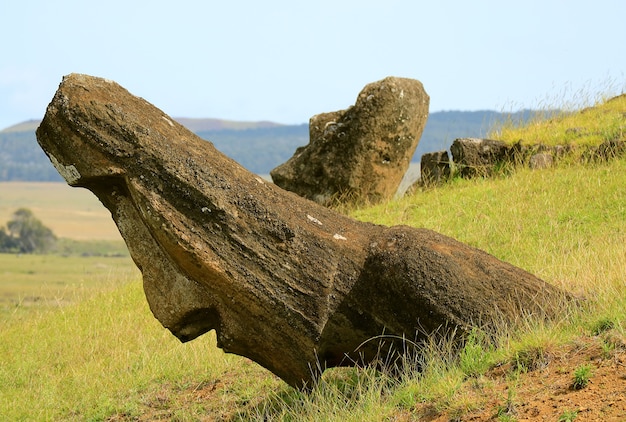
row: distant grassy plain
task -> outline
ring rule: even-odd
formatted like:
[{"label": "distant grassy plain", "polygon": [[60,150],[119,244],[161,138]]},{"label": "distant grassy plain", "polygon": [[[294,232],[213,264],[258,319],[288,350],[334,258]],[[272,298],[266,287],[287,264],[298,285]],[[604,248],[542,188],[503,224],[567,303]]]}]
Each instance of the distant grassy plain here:
[{"label": "distant grassy plain", "polygon": [[0,182],[0,225],[5,225],[12,215],[18,208],[23,207],[31,209],[36,217],[53,230],[56,236],[78,240],[121,240],[121,237],[108,211],[90,191],[80,188],[73,188],[64,183],[8,182]]},{"label": "distant grassy plain", "polygon": [[[82,300],[97,292],[118,287],[121,281],[138,277],[138,271],[129,256],[123,241],[109,213],[92,193],[84,189],[72,188],[63,183],[4,182],[0,184],[0,226],[4,226],[16,210],[23,207],[28,209],[60,238],[58,253],[46,255],[26,255],[0,254],[0,319],[48,308],[62,306]],[[101,256],[93,256],[95,251]]]},{"label": "distant grassy plain", "polygon": [[5,318],[21,316],[27,313],[76,303],[94,294],[113,289],[132,279],[137,279],[139,275],[129,256],[110,257],[45,255],[26,255],[0,254],[0,322]]}]

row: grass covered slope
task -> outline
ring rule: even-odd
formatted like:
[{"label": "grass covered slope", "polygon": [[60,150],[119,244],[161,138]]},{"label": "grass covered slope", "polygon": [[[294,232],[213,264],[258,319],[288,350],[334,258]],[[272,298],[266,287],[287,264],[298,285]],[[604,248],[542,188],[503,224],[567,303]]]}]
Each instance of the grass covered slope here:
[{"label": "grass covered slope", "polygon": [[368,369],[339,368],[328,371],[309,395],[296,391],[251,361],[217,350],[213,333],[183,345],[160,326],[150,313],[138,280],[121,280],[117,289],[53,310],[37,310],[0,321],[0,420],[107,420],[111,421],[152,420],[274,420],[299,421],[426,420],[430,421],[493,420],[626,420],[626,401],[623,396],[626,351],[626,158],[591,165],[567,164],[541,171],[519,169],[505,177],[492,179],[454,180],[450,183],[374,207],[350,211],[358,219],[389,225],[402,224],[433,229],[486,251],[585,298],[580,308],[563,309],[562,319],[549,326],[531,320],[520,332],[504,329],[496,347],[477,331],[459,355],[451,352],[450,345],[436,339],[423,347],[422,373],[409,369],[395,377]]},{"label": "grass covered slope", "polygon": [[[551,282],[572,290],[590,288],[589,283],[580,279],[579,266],[585,268],[601,259],[582,260],[579,254],[589,254],[592,250],[599,254],[612,253],[606,250],[610,246],[623,244],[626,239],[626,191],[623,187],[626,180],[626,161],[618,160],[607,164],[590,166],[567,166],[554,169],[538,171],[519,169],[511,177],[495,179],[457,180],[443,186],[371,208],[354,211],[354,216],[360,219],[386,225],[401,224],[432,229],[484,250],[503,260],[523,268]],[[607,267],[601,267],[596,274],[604,273]]]},{"label": "grass covered slope", "polygon": [[[443,346],[434,347],[425,373],[408,373],[396,380],[368,370],[344,369],[329,371],[309,396],[293,390],[257,365],[245,359],[223,354],[215,345],[213,334],[182,345],[151,316],[137,280],[82,303],[5,322],[0,330],[0,352],[4,359],[0,372],[0,414],[9,419],[66,420],[148,420],[160,417],[182,420],[256,419],[271,418],[290,420],[378,420],[385,417],[416,418],[428,403],[432,411],[465,416],[482,409],[493,416],[508,400],[506,393],[489,390],[499,384],[482,375],[491,367],[501,367],[526,350],[555,350],[591,333],[597,321],[609,321],[617,335],[624,332],[626,294],[625,290],[626,222],[626,159],[589,167],[574,166],[534,172],[521,170],[504,179],[459,181],[377,207],[353,211],[357,218],[387,224],[405,224],[431,228],[483,249],[532,272],[553,283],[585,296],[588,302],[580,314],[564,309],[563,320],[555,327],[529,325],[527,334],[506,333],[499,350],[477,343],[480,359],[471,360],[471,348],[464,368]],[[515,400],[520,404],[528,400],[518,386]],[[626,353],[619,347],[612,352],[614,357]],[[570,369],[560,366],[567,377]],[[553,412],[570,410],[556,407]],[[489,405],[489,397],[498,404]]]},{"label": "grass covered slope", "polygon": [[[133,281],[111,293],[106,293],[77,305],[32,315],[31,319],[14,324],[10,321],[4,323],[0,330],[0,354],[3,360],[0,370],[0,420],[104,420],[115,415],[123,419],[151,413],[154,417],[162,414],[161,409],[167,409],[167,418],[176,414],[179,406],[188,420],[193,415],[209,418],[220,416],[224,402],[216,394],[216,402],[179,404],[180,397],[204,385],[215,385],[226,371],[236,371],[241,383],[247,383],[254,379],[256,375],[246,373],[247,363],[237,363],[237,357],[226,355],[216,348],[214,335],[207,335],[190,345],[183,345],[160,326],[150,313],[139,282]],[[244,396],[245,385],[238,395]]]},{"label": "grass covered slope", "polygon": [[626,132],[626,93],[601,102],[594,106],[570,112],[566,111],[559,113],[550,112],[546,114],[539,113],[528,123],[520,126],[511,121],[507,122],[489,136],[512,144],[520,140],[525,144],[543,144],[549,146],[559,145],[564,146],[572,145],[581,146],[596,146],[603,142],[624,139]]}]

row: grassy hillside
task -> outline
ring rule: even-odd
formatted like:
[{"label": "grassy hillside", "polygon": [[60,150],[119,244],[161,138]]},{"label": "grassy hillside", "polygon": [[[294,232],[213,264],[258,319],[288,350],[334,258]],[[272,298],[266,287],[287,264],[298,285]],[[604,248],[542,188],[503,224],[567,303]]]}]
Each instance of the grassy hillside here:
[{"label": "grassy hillside", "polygon": [[449,344],[436,338],[423,346],[419,372],[410,363],[403,373],[392,375],[367,369],[335,369],[327,372],[310,394],[296,391],[248,359],[221,353],[212,333],[186,344],[179,344],[151,315],[136,277],[120,280],[115,290],[105,289],[97,296],[55,309],[33,309],[0,322],[0,353],[4,358],[0,371],[0,420],[107,420],[111,421],[152,420],[231,420],[340,421],[385,420],[407,421],[518,420],[626,420],[626,399],[623,394],[623,367],[626,363],[626,203],[626,158],[585,166],[571,162],[552,169],[537,171],[520,169],[505,177],[493,179],[458,180],[374,207],[350,211],[358,219],[384,224],[404,224],[435,229],[519,266],[581,297],[580,306],[564,308],[560,319],[550,326],[531,319],[515,331],[505,326],[494,344],[477,331],[460,354],[453,353]]},{"label": "grassy hillside", "polygon": [[[9,419],[60,420],[150,420],[159,417],[183,420],[214,420],[220,417],[262,420],[267,417],[288,420],[382,420],[385,416],[409,420],[430,405],[439,412],[465,416],[493,401],[498,403],[485,410],[495,415],[498,406],[507,404],[507,394],[500,396],[491,390],[498,385],[483,368],[504,367],[527,349],[557,355],[563,345],[575,344],[582,335],[590,335],[596,321],[610,321],[616,336],[624,334],[626,232],[622,224],[626,217],[626,159],[592,167],[569,167],[537,172],[522,170],[505,179],[461,181],[380,206],[353,212],[357,218],[386,224],[399,223],[432,228],[476,246],[539,275],[553,283],[585,296],[588,302],[581,312],[566,309],[557,327],[529,325],[525,333],[504,333],[500,350],[478,343],[481,358],[469,359],[464,370],[443,345],[432,344],[425,373],[409,372],[397,380],[366,370],[342,369],[329,371],[314,392],[308,396],[291,389],[257,365],[239,357],[226,355],[215,347],[213,335],[181,345],[161,327],[150,314],[137,279],[126,280],[120,288],[58,311],[33,312],[30,317],[4,321],[0,334],[1,354],[6,357],[0,376],[0,407]],[[503,379],[516,391],[518,404],[523,401],[521,384],[515,387],[512,378],[524,379],[525,373],[512,371]],[[608,352],[613,360],[625,353],[619,345]],[[569,377],[575,368],[554,367]],[[558,407],[552,412],[566,412],[566,407]],[[469,378],[466,372],[479,373]]]},{"label": "grassy hillside", "polygon": [[594,106],[575,111],[559,112],[552,111],[544,113],[540,112],[535,113],[528,123],[520,126],[513,120],[507,122],[498,130],[491,134],[491,136],[511,143],[521,140],[525,143],[530,144],[561,145],[594,146],[606,141],[622,139],[626,136],[626,93],[599,103]]}]

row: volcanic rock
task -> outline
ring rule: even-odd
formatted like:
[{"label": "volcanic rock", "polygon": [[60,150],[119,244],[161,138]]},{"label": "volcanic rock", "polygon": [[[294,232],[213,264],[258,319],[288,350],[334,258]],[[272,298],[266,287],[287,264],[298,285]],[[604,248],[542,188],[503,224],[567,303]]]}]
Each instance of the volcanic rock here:
[{"label": "volcanic rock", "polygon": [[605,141],[598,145],[590,147],[583,155],[584,160],[592,162],[600,162],[624,156],[626,153],[626,140],[616,139],[614,140]]},{"label": "volcanic rock", "polygon": [[422,155],[420,163],[420,185],[427,186],[438,184],[447,181],[451,175],[451,169],[449,156],[447,150],[427,153]]},{"label": "volcanic rock", "polygon": [[418,80],[404,78],[388,77],[380,81],[369,84],[360,92],[354,106],[344,110],[320,114],[312,117],[309,124],[310,140],[308,145],[297,149],[293,157],[270,172],[272,179],[276,185],[322,204],[329,204],[336,200],[375,203],[394,196],[408,168],[426,123],[428,115],[429,97]]},{"label": "volcanic rock", "polygon": [[546,169],[552,167],[554,163],[554,158],[552,154],[544,152],[538,153],[531,156],[529,160],[529,167],[536,170],[541,169]]},{"label": "volcanic rock", "polygon": [[450,148],[454,164],[460,176],[466,178],[491,176],[498,165],[510,162],[512,154],[512,148],[501,141],[476,138],[459,138],[454,141]]},{"label": "volcanic rock", "polygon": [[[48,107],[37,133],[38,142],[69,185],[90,189],[110,211],[142,275],[145,294],[153,315],[181,341],[189,341],[212,329],[216,330],[218,347],[256,361],[295,387],[310,386],[325,367],[371,362],[394,345],[389,341],[382,347],[375,339],[383,333],[390,339],[421,340],[444,327],[462,335],[477,326],[487,331],[531,316],[542,317],[556,315],[566,294],[536,277],[489,254],[432,231],[404,226],[388,227],[356,221],[275,186],[250,173],[152,105],[109,80],[78,74],[66,75]],[[403,88],[389,84],[379,87],[371,101],[391,93],[400,98]]]}]

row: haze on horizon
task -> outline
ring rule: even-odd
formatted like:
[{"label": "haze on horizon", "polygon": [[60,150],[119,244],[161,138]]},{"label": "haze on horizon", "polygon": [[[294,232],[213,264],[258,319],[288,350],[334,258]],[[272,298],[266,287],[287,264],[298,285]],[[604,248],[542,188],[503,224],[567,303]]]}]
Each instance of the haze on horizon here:
[{"label": "haze on horizon", "polygon": [[64,74],[79,72],[111,79],[175,117],[204,118],[301,124],[315,114],[342,109],[353,104],[364,85],[391,75],[419,79],[431,97],[430,110],[481,110],[514,111],[525,108],[562,106],[565,101],[593,101],[598,94],[618,95],[626,88],[626,57],[622,54],[626,31],[622,21],[626,13],[626,3],[618,0],[531,1],[510,3],[490,0],[471,2],[458,1],[416,2],[410,0],[321,2],[254,1],[210,2],[191,0],[174,4],[160,0],[110,1],[102,5],[74,0],[27,0],[0,4],[2,51],[0,66],[0,130],[26,120],[41,119]]}]

